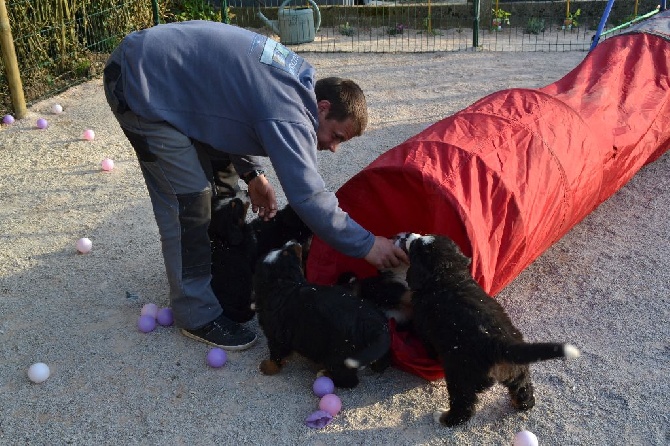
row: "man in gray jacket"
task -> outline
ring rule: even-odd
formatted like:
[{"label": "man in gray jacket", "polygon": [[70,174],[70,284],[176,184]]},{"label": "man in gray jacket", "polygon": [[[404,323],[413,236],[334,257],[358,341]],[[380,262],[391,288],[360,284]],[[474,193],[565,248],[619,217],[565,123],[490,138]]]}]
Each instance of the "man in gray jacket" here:
[{"label": "man in gray jacket", "polygon": [[208,227],[211,218],[212,164],[222,181],[233,191],[240,176],[247,184],[253,212],[268,220],[278,212],[275,192],[263,173],[259,157],[269,158],[290,205],[313,232],[344,255],[363,258],[378,269],[392,267],[408,261],[404,252],[385,237],[375,236],[358,224],[339,208],[336,196],[327,189],[317,169],[317,150],[336,151],[340,143],[362,134],[367,124],[367,108],[363,92],[354,81],[338,78],[315,79],[315,70],[308,62],[276,41],[244,29],[216,22],[192,21],[157,26],[128,35],[110,57],[104,70],[104,88],[110,107],[136,153],[149,193],[160,234],[175,321],[185,335],[230,350],[242,350],[255,343],[256,335],[245,327],[227,318],[211,288],[211,257]]}]

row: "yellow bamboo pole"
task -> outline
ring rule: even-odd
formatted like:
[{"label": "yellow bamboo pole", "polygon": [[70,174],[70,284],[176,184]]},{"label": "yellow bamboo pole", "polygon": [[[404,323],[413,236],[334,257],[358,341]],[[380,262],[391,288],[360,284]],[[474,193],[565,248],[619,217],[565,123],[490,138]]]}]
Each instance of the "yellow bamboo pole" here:
[{"label": "yellow bamboo pole", "polygon": [[14,109],[15,116],[18,120],[26,116],[27,110],[15,49],[12,35],[5,0],[0,0],[0,45],[2,52],[2,58],[6,71],[11,98]]}]

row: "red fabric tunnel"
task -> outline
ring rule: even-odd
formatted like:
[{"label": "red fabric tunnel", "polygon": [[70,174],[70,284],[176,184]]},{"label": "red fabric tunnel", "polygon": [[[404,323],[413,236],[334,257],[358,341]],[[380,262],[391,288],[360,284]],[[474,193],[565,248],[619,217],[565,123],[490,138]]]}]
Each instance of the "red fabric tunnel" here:
[{"label": "red fabric tunnel", "polygon": [[[559,81],[540,89],[514,89],[499,91],[440,121],[383,154],[342,186],[337,193],[342,208],[361,224],[376,234],[390,237],[401,231],[444,234],[455,240],[472,260],[472,275],[493,296],[512,281],[519,273],[595,208],[619,189],[644,165],[656,159],[669,148],[670,133],[669,42],[658,33],[636,32],[610,38],[601,43],[572,71]],[[364,278],[376,273],[365,261],[342,256],[316,237],[312,244],[307,265],[307,278],[314,283],[333,284],[342,272],[351,271]],[[393,352],[395,366],[428,379],[439,379],[444,374],[438,364],[426,356],[417,340],[394,331]],[[663,19],[667,30],[669,20],[665,13]]]}]

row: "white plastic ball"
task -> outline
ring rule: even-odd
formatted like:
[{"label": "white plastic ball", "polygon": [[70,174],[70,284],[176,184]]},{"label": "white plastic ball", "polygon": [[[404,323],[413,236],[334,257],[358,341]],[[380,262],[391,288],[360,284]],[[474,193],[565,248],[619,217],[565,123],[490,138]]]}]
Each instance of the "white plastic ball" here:
[{"label": "white plastic ball", "polygon": [[85,238],[80,238],[76,243],[76,247],[79,252],[83,254],[85,254],[91,251],[92,247],[92,242],[89,238],[83,237]]},{"label": "white plastic ball", "polygon": [[517,433],[515,436],[513,446],[538,446],[538,439],[536,435],[529,431],[525,430]]},{"label": "white plastic ball", "polygon": [[51,109],[53,114],[58,114],[62,113],[63,109],[63,108],[60,104],[56,103],[52,105]]},{"label": "white plastic ball", "polygon": [[41,383],[45,381],[49,378],[50,374],[50,370],[48,366],[44,363],[39,362],[34,364],[29,367],[28,372],[28,376],[31,381],[35,383]]},{"label": "white plastic ball", "polygon": [[146,303],[142,308],[140,314],[143,316],[150,316],[155,319],[156,319],[158,311],[159,310],[157,305],[153,303]]}]

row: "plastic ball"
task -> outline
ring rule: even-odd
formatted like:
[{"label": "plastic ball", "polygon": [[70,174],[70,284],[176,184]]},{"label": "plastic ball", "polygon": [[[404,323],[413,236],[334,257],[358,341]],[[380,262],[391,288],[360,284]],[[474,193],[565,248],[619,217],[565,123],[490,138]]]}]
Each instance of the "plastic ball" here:
[{"label": "plastic ball", "polygon": [[38,118],[40,119],[37,119],[36,124],[37,128],[41,129],[45,129],[48,127],[48,123],[46,119],[42,118]]},{"label": "plastic ball", "polygon": [[536,435],[529,431],[525,430],[517,433],[515,436],[513,446],[538,446],[538,439]]},{"label": "plastic ball", "polygon": [[149,316],[155,319],[156,319],[158,311],[158,308],[156,304],[152,303],[146,303],[142,308],[140,314],[143,316]]},{"label": "plastic ball", "polygon": [[106,158],[102,160],[101,164],[101,168],[105,171],[111,171],[114,167],[114,162],[113,160],[109,158]]},{"label": "plastic ball", "polygon": [[29,367],[28,372],[28,376],[31,381],[35,383],[41,383],[45,381],[49,378],[50,374],[50,370],[48,366],[44,363],[39,362],[34,364]]},{"label": "plastic ball", "polygon": [[327,412],[322,410],[317,410],[308,416],[305,421],[306,426],[311,428],[320,429],[328,425],[332,420],[333,416]]},{"label": "plastic ball", "polygon": [[138,319],[137,324],[138,330],[144,333],[148,333],[154,330],[156,326],[156,321],[154,317],[147,315],[141,315]]},{"label": "plastic ball", "polygon": [[15,122],[15,118],[12,115],[8,114],[3,117],[3,123],[9,125],[13,124]]},{"label": "plastic ball", "polygon": [[341,409],[342,405],[340,398],[336,395],[331,393],[332,394],[327,394],[322,397],[319,403],[319,409],[324,411],[334,416],[338,414]]},{"label": "plastic ball", "polygon": [[63,108],[60,104],[56,103],[52,105],[51,109],[52,113],[57,114],[58,114],[62,113],[63,109]]},{"label": "plastic ball", "polygon": [[156,317],[158,323],[163,326],[171,326],[174,321],[173,314],[171,308],[162,308],[158,310]]},{"label": "plastic ball", "polygon": [[218,368],[222,366],[226,363],[227,358],[227,354],[223,349],[217,348],[211,348],[208,353],[206,358],[207,364],[211,367]]},{"label": "plastic ball", "polygon": [[95,137],[95,132],[91,129],[87,129],[83,131],[82,138],[88,141],[92,141]]},{"label": "plastic ball", "polygon": [[85,238],[80,238],[76,243],[76,248],[80,253],[85,254],[91,251],[92,247],[92,242],[89,238],[83,237]]},{"label": "plastic ball", "polygon": [[313,391],[316,396],[321,397],[327,394],[333,394],[335,387],[333,381],[329,377],[325,376],[321,376],[316,379],[313,384]]}]

